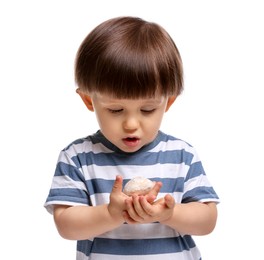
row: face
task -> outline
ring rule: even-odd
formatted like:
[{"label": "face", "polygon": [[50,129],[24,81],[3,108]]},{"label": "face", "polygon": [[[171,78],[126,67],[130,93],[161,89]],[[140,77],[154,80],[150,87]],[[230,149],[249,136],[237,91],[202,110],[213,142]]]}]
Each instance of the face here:
[{"label": "face", "polygon": [[157,135],[164,114],[169,108],[174,101],[176,97],[168,97],[158,96],[153,98],[143,99],[117,99],[105,94],[93,93],[89,96],[85,95],[81,96],[89,110],[95,111],[98,123],[103,134],[108,140],[124,152],[135,152],[147,144],[153,141]]}]

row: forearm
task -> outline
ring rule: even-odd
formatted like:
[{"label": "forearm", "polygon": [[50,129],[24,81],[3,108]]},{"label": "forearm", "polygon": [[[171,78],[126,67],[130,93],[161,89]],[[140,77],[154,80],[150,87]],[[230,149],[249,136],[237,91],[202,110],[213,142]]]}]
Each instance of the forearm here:
[{"label": "forearm", "polygon": [[185,234],[196,235],[204,235],[208,234],[212,232],[215,226],[217,218],[217,211],[215,203],[208,203],[190,202],[192,203],[180,204],[176,204],[174,207],[173,214],[168,220],[161,222],[166,225],[167,225],[181,233]]},{"label": "forearm", "polygon": [[122,215],[113,217],[109,214],[108,205],[104,204],[106,205],[94,206],[96,207],[82,206],[67,207],[63,206],[56,206],[54,212],[54,218],[59,234],[66,239],[75,240],[81,240],[86,239],[97,236],[114,229],[121,225],[124,221],[123,220]]}]

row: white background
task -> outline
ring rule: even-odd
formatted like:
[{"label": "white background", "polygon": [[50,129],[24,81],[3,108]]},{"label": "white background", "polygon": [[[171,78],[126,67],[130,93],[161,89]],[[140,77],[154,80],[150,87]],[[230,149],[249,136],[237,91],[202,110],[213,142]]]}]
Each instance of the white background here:
[{"label": "white background", "polygon": [[0,259],[54,259],[75,260],[75,242],[62,239],[57,233],[51,215],[47,213],[43,206],[49,190],[59,151],[76,138],[85,136],[97,130],[97,125],[94,114],[87,110],[75,92],[75,86],[73,78],[73,65],[76,52],[81,42],[90,30],[103,21],[114,16],[133,15],[159,23],[171,34],[181,52],[185,71],[185,90],[164,118],[162,130],[189,142],[197,149],[209,178],[221,199],[218,223],[213,233],[207,236],[195,238],[205,260],[217,260],[260,259],[263,254],[263,202],[262,198],[263,152],[263,134],[264,40],[263,36],[264,26],[263,6],[260,1],[214,1],[210,0],[176,1],[162,1],[148,0],[120,1],[111,0],[81,1],[25,1],[0,1],[0,59],[1,167],[1,205],[0,226],[1,242]]}]

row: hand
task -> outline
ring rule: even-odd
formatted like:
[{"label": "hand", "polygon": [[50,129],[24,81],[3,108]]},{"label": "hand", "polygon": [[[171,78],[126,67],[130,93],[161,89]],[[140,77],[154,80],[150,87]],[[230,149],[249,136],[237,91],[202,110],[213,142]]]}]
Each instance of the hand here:
[{"label": "hand", "polygon": [[123,219],[122,213],[126,208],[125,200],[129,198],[129,196],[128,196],[122,192],[122,187],[123,181],[122,177],[118,175],[117,177],[116,175],[116,179],[113,186],[112,191],[110,195],[110,201],[108,205],[108,210],[113,219],[118,219],[122,218]]},{"label": "hand", "polygon": [[146,196],[141,196],[133,195],[132,198],[126,199],[126,211],[124,211],[123,216],[125,220],[128,224],[140,224],[145,223],[160,222],[164,221],[168,219],[173,215],[173,211],[175,203],[174,199],[171,195],[167,194],[165,197],[158,200],[152,203],[148,201]]},{"label": "hand", "polygon": [[162,183],[160,182],[155,182],[155,184],[151,190],[145,195],[146,200],[150,203],[153,203],[157,197],[158,193],[159,193],[162,186]]}]

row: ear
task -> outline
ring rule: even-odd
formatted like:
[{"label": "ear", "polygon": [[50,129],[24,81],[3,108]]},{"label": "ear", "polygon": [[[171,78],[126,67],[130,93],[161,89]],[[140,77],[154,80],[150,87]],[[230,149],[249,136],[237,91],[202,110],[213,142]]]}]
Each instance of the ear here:
[{"label": "ear", "polygon": [[168,99],[166,107],[165,112],[167,112],[176,99],[176,96],[170,96]]},{"label": "ear", "polygon": [[93,112],[94,110],[92,100],[90,96],[84,93],[78,88],[77,90],[76,88],[76,92],[79,94],[87,108],[91,111]]}]

